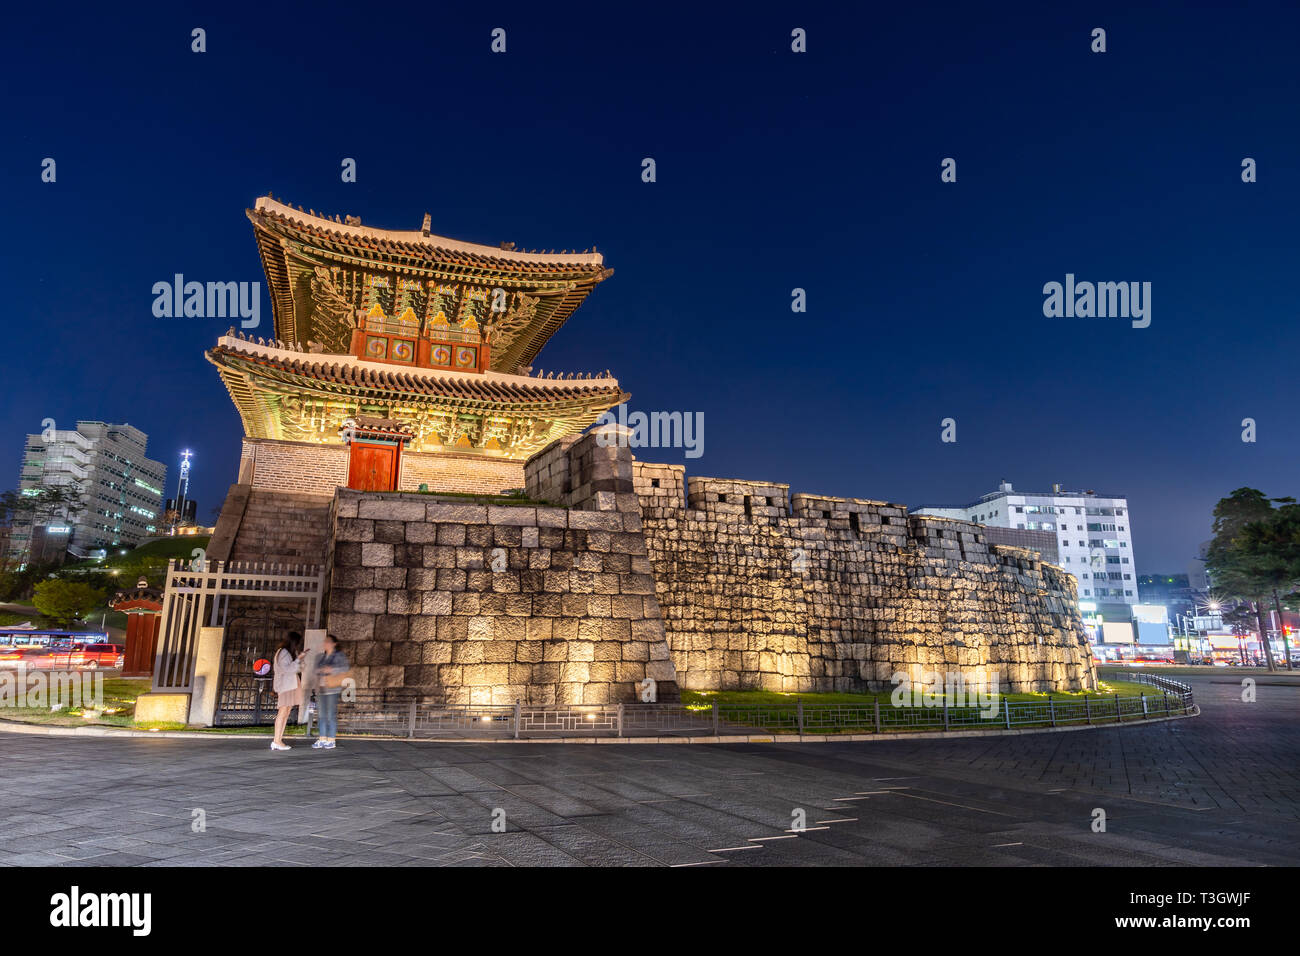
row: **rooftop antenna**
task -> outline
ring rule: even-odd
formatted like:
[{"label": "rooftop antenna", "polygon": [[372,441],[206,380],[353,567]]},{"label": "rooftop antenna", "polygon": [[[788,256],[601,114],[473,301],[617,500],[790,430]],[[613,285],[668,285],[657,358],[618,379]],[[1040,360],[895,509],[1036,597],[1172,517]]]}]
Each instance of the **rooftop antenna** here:
[{"label": "rooftop antenna", "polygon": [[174,510],[174,515],[170,533],[175,536],[178,527],[183,518],[188,491],[191,451],[187,449],[181,452],[181,464],[178,482],[178,492]]}]

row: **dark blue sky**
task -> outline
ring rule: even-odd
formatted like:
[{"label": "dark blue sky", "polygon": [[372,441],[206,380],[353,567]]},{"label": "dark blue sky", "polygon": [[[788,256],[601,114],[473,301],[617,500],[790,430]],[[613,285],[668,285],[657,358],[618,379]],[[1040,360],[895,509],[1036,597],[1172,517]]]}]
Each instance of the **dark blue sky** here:
[{"label": "dark blue sky", "polygon": [[[1031,491],[1055,483],[1129,495],[1138,571],[1183,570],[1208,529],[1213,502],[1244,483],[1277,495],[1295,493],[1296,226],[1300,181],[1300,89],[1294,47],[1300,16],[1293,4],[944,6],[746,5],[722,13],[702,4],[314,4],[154,9],[27,7],[5,14],[2,262],[9,348],[0,450],[15,486],[23,437],[45,418],[127,420],[149,433],[151,455],[167,461],[172,494],[178,450],[195,450],[194,492],[206,521],[236,474],[241,425],[204,351],[229,321],[153,318],[151,286],[180,272],[197,281],[262,281],[267,330],[271,314],[246,208],[263,193],[386,228],[417,229],[426,210],[440,235],[531,248],[599,248],[615,271],[540,354],[545,369],[616,372],[640,409],[704,412],[706,448],[689,473],[790,482],[793,490],[921,503],[967,503],[1005,478]],[[1138,331],[1123,319],[1045,319],[1042,286],[1069,273],[1097,281],[1151,281],[1152,326]],[[957,158],[958,183],[940,183],[941,158]],[[490,54],[490,30],[507,29],[508,53]],[[791,28],[807,29],[809,52],[790,53]],[[357,158],[358,183],[340,182],[341,158]],[[808,313],[790,313],[791,288],[807,289]],[[190,53],[192,27],[207,29],[208,53]],[[1090,53],[1090,30],[1105,27],[1109,52]],[[1257,159],[1259,182],[1241,183],[1240,161]],[[940,443],[942,418],[957,419],[958,442]],[[39,181],[45,156],[57,159],[58,183]],[[1258,421],[1258,443],[1240,441],[1242,418]],[[641,182],[641,159],[656,158],[658,182]],[[644,450],[640,457],[682,462],[681,452]]]}]

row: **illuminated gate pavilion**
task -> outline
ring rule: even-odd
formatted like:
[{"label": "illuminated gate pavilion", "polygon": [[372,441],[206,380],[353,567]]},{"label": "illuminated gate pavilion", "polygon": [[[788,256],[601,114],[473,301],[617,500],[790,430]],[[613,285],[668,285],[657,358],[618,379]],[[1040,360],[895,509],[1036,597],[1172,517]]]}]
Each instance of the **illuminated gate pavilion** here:
[{"label": "illuminated gate pavilion", "polygon": [[493,493],[523,486],[522,462],[554,440],[581,432],[605,410],[628,399],[613,376],[535,375],[531,366],[537,354],[598,283],[611,274],[599,252],[535,252],[456,241],[431,234],[427,213],[420,231],[385,230],[361,225],[355,217],[327,218],[263,196],[249,212],[267,279],[274,313],[275,337],[269,341],[229,332],[206,355],[217,368],[240,414],[245,434],[239,481],[257,488],[329,495],[340,485],[366,490],[430,490]]}]

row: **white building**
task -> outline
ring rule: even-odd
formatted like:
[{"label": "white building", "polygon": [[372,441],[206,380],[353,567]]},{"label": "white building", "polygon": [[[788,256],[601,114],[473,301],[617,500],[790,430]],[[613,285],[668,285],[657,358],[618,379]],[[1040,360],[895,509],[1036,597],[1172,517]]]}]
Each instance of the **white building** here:
[{"label": "white building", "polygon": [[73,487],[80,501],[63,516],[40,521],[33,526],[15,526],[10,543],[11,555],[20,561],[60,559],[65,549],[81,558],[98,549],[133,546],[161,529],[166,466],[146,457],[147,435],[130,425],[79,420],[75,430],[51,429],[27,436],[19,486],[24,493],[57,486]]},{"label": "white building", "polygon": [[1060,566],[1078,579],[1080,601],[1135,606],[1139,601],[1127,498],[1100,494],[1093,491],[1067,492],[1056,484],[1051,492],[1015,492],[1010,482],[1004,480],[997,491],[985,495],[973,504],[956,507],[928,507],[916,509],[914,513],[961,519],[993,527],[1054,532],[1057,536]]}]

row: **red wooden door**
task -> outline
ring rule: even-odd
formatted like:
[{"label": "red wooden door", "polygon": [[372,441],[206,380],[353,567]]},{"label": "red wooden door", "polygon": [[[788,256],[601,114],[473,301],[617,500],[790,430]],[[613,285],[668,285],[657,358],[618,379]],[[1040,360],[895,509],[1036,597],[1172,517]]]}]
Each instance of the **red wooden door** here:
[{"label": "red wooden door", "polygon": [[349,488],[366,491],[387,491],[394,490],[396,486],[397,447],[392,445],[374,445],[357,442],[351,444],[351,453],[348,484]]}]

